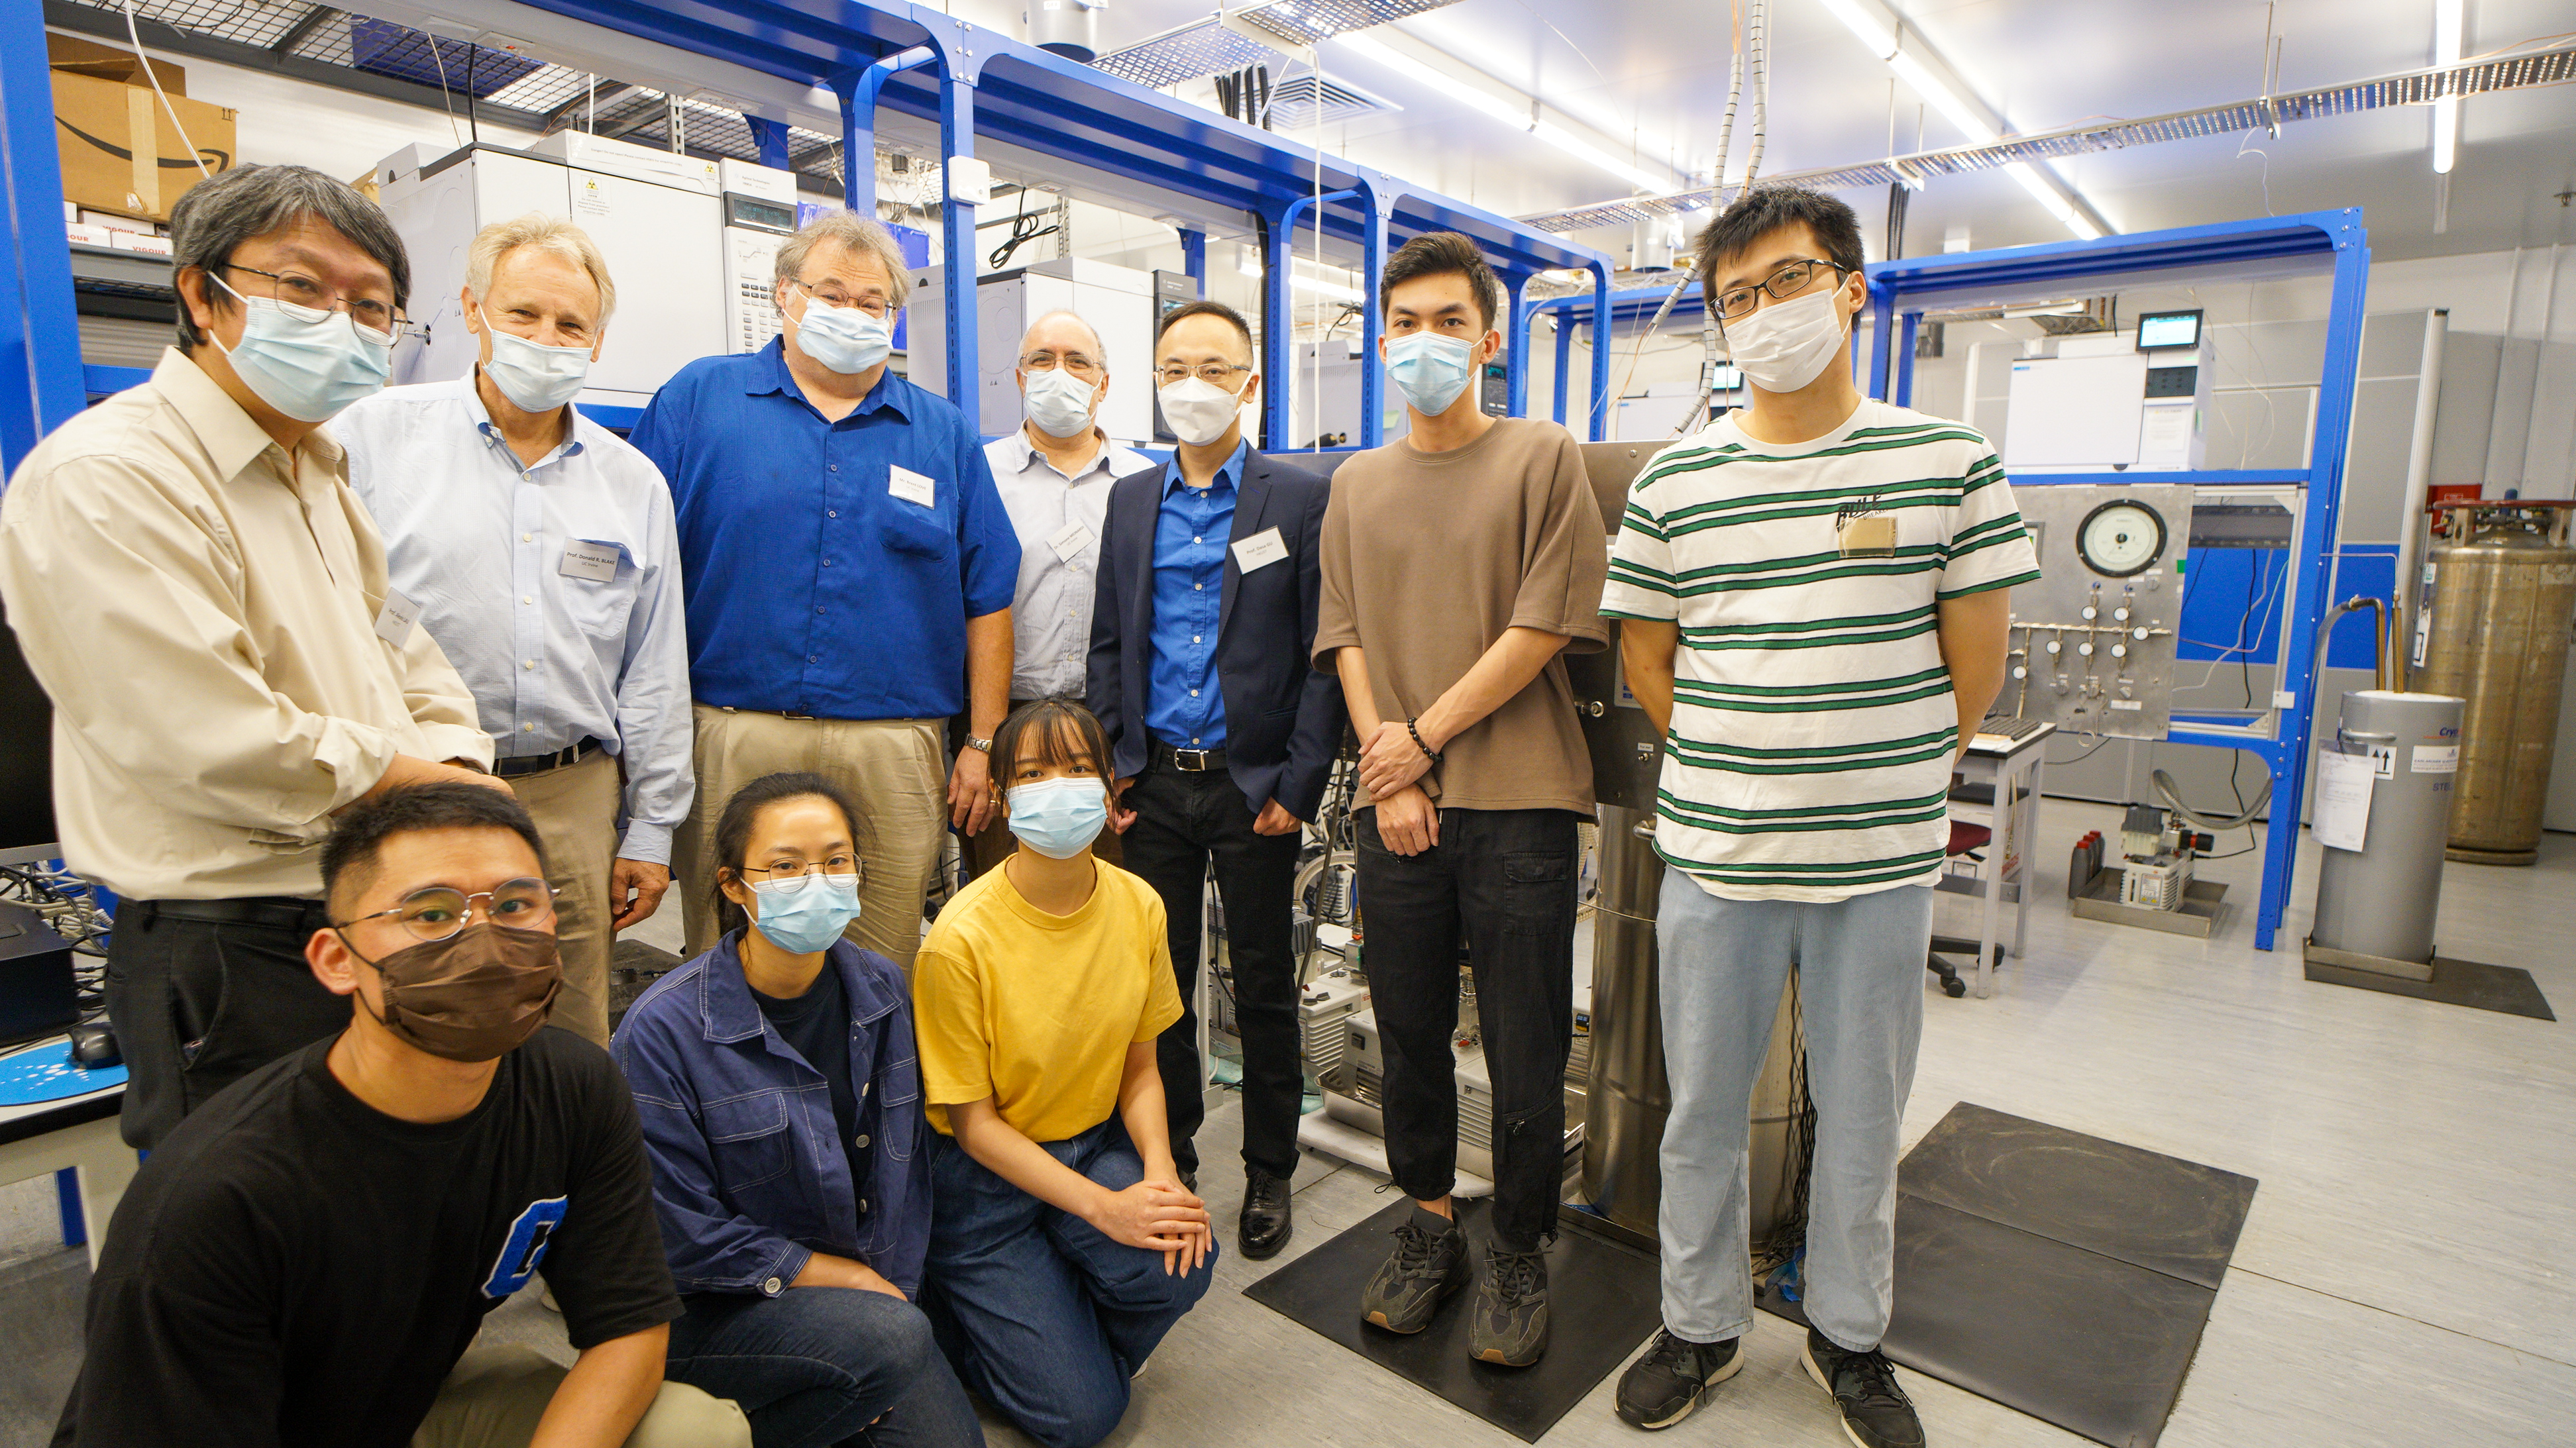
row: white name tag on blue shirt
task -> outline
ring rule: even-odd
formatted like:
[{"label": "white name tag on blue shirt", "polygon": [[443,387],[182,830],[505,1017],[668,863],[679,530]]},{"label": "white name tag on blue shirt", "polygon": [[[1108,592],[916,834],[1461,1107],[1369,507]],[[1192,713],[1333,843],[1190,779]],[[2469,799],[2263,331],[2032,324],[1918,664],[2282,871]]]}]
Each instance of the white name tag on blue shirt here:
[{"label": "white name tag on blue shirt", "polygon": [[375,620],[374,631],[382,639],[398,649],[406,646],[419,614],[419,606],[396,591],[388,588],[383,605]]},{"label": "white name tag on blue shirt", "polygon": [[892,496],[924,507],[935,507],[934,483],[929,477],[899,466],[889,466],[889,491]]},{"label": "white name tag on blue shirt", "polygon": [[1094,534],[1083,522],[1076,520],[1069,522],[1048,540],[1049,545],[1062,561],[1069,564],[1075,562],[1094,541]]},{"label": "white name tag on blue shirt", "polygon": [[1278,528],[1274,526],[1248,538],[1235,542],[1232,546],[1240,571],[1247,574],[1285,560],[1288,554]]},{"label": "white name tag on blue shirt", "polygon": [[578,540],[567,544],[558,571],[564,576],[594,581],[614,581],[623,550],[617,544]]}]

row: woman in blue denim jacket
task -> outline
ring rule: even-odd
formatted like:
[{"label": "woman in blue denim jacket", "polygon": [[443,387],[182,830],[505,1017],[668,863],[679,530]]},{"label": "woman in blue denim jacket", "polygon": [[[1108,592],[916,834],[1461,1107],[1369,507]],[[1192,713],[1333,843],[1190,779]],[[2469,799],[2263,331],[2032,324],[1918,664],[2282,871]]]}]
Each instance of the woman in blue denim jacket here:
[{"label": "woman in blue denim jacket", "polygon": [[665,1375],[738,1403],[749,1415],[757,1448],[821,1448],[840,1443],[939,1448],[985,1441],[964,1393],[916,1306],[930,1228],[929,1177],[913,1027],[905,980],[892,961],[841,938],[859,912],[855,811],[821,776],[784,772],[753,781],[727,802],[715,831],[716,906],[726,931],[715,947],[656,982],[626,1014],[611,1048],[634,1093],[651,1162],[661,1233],[687,1313],[672,1325]]}]

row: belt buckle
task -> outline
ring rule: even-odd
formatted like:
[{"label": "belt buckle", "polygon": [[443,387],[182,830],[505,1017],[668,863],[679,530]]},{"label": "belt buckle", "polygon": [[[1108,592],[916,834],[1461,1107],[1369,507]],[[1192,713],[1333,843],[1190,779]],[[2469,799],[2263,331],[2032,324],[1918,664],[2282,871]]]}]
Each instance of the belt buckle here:
[{"label": "belt buckle", "polygon": [[1211,751],[1200,749],[1186,749],[1174,747],[1175,767],[1184,772],[1205,772],[1209,767],[1208,758]]}]

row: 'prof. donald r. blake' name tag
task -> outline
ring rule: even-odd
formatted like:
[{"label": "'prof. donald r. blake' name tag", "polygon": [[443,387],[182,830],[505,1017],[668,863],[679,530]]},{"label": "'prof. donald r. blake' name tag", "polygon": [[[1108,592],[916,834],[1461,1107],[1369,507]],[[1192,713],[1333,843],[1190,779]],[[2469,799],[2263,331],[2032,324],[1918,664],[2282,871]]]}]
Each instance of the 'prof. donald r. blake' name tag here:
[{"label": "'prof. donald r. blake' name tag", "polygon": [[608,582],[615,578],[622,552],[618,544],[576,539],[567,544],[559,568],[560,575],[593,581]]}]

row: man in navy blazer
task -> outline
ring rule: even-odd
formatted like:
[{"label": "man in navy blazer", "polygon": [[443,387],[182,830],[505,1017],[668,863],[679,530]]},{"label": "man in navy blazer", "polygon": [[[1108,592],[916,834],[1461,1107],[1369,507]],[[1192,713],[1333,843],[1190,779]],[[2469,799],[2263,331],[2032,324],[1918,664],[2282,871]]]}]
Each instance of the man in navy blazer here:
[{"label": "man in navy blazer", "polygon": [[1242,437],[1241,412],[1260,395],[1248,325],[1219,302],[1192,302],[1164,318],[1155,345],[1156,381],[1165,416],[1180,442],[1169,465],[1118,479],[1107,504],[1087,673],[1088,699],[1112,743],[1124,866],[1153,885],[1165,905],[1184,1016],[1161,1036],[1158,1052],[1175,1162],[1195,1190],[1195,1134],[1205,1115],[1193,993],[1200,945],[1201,891],[1211,860],[1225,913],[1236,1016],[1243,1045],[1245,1195],[1238,1244],[1247,1260],[1272,1257],[1292,1232],[1289,1189],[1302,1091],[1291,898],[1303,823],[1316,817],[1345,721],[1338,678],[1310,667],[1320,594],[1320,535],[1330,484],[1252,450]]}]

